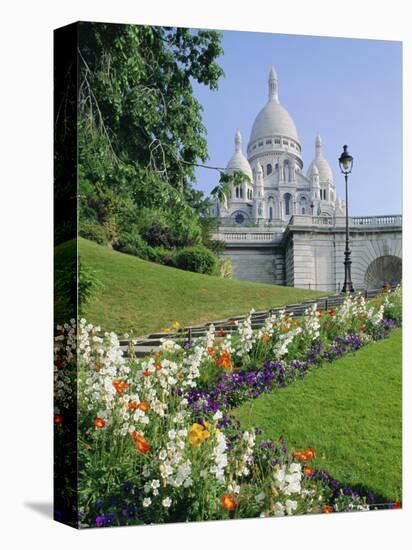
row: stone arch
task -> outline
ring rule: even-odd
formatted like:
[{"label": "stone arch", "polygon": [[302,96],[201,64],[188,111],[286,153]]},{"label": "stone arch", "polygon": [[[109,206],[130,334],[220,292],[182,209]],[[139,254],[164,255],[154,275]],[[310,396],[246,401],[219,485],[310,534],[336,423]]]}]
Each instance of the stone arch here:
[{"label": "stone arch", "polygon": [[364,280],[365,289],[375,289],[382,288],[385,282],[394,285],[400,283],[402,279],[402,260],[398,256],[388,255],[384,255],[377,258],[370,263],[365,273]]}]

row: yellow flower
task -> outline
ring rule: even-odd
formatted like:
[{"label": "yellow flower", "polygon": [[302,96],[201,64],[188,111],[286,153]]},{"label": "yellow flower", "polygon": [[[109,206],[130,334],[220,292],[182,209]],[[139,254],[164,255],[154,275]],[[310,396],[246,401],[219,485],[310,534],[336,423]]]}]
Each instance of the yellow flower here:
[{"label": "yellow flower", "polygon": [[203,444],[206,439],[210,437],[210,432],[203,426],[195,422],[189,429],[188,439],[190,444],[198,448]]}]

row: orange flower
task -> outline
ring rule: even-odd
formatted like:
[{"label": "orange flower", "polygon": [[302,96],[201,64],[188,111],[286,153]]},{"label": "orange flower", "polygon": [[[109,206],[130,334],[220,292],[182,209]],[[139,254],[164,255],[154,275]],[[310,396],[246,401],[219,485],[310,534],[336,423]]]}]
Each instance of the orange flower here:
[{"label": "orange flower", "polygon": [[222,366],[222,368],[231,370],[233,367],[230,354],[228,351],[223,351],[218,359],[216,359],[215,364],[217,366]]},{"label": "orange flower", "polygon": [[136,401],[132,401],[128,403],[127,408],[130,410],[134,410],[138,408],[139,406],[139,405]]},{"label": "orange flower", "polygon": [[117,393],[120,394],[124,392],[129,386],[127,383],[121,380],[120,380],[117,379],[112,381],[112,384],[116,390]]},{"label": "orange flower", "polygon": [[213,347],[208,347],[207,350],[210,356],[213,357],[215,356],[215,351]]},{"label": "orange flower", "polygon": [[150,404],[146,402],[140,402],[138,405],[138,409],[139,409],[144,412],[147,412],[150,408]]},{"label": "orange flower", "polygon": [[94,425],[98,428],[104,428],[106,425],[106,421],[103,419],[98,417],[94,419]]},{"label": "orange flower", "polygon": [[162,366],[160,362],[156,362],[155,365],[155,369],[159,371],[160,370],[162,369]]},{"label": "orange flower", "polygon": [[179,379],[182,380],[183,380],[185,376],[184,375],[183,373],[179,373],[178,376]]},{"label": "orange flower", "polygon": [[237,506],[237,502],[233,496],[228,494],[224,494],[220,499],[221,504],[225,510],[231,511],[234,510]]},{"label": "orange flower", "polygon": [[161,352],[155,352],[154,355],[155,358],[160,358],[162,354]]},{"label": "orange flower", "polygon": [[332,513],[334,511],[332,506],[328,505],[327,505],[323,507],[323,513]]},{"label": "orange flower", "polygon": [[61,425],[63,421],[63,417],[60,415],[56,414],[54,417],[54,423],[57,425]]},{"label": "orange flower", "polygon": [[313,468],[307,466],[306,465],[303,469],[305,475],[310,476],[313,474]]},{"label": "orange flower", "polygon": [[132,434],[133,439],[136,445],[136,447],[140,452],[145,453],[149,451],[150,450],[150,446],[147,440],[140,434],[135,431]]},{"label": "orange flower", "polygon": [[143,372],[143,375],[146,377],[152,376],[152,372],[151,372],[147,370]]},{"label": "orange flower", "polygon": [[282,325],[281,328],[281,332],[285,333],[288,332],[289,328],[288,325]]},{"label": "orange flower", "polygon": [[293,453],[293,457],[302,462],[305,462],[309,460],[309,458],[306,452],[302,451],[296,451]]},{"label": "orange flower", "polygon": [[332,309],[328,311],[327,310],[326,314],[332,316],[334,316],[335,312],[335,311],[336,310]]},{"label": "orange flower", "polygon": [[262,335],[261,340],[265,342],[269,341],[270,339],[269,335]]},{"label": "orange flower", "polygon": [[401,502],[397,501],[393,503],[393,508],[396,509],[400,509],[401,507]]},{"label": "orange flower", "polygon": [[101,365],[97,363],[95,366],[95,371],[98,372],[101,370]]},{"label": "orange flower", "polygon": [[315,449],[313,448],[307,448],[305,452],[306,455],[308,460],[314,459],[316,455],[315,454]]},{"label": "orange flower", "polygon": [[222,327],[217,331],[215,332],[215,336],[219,337],[223,337],[225,333],[223,327]]}]

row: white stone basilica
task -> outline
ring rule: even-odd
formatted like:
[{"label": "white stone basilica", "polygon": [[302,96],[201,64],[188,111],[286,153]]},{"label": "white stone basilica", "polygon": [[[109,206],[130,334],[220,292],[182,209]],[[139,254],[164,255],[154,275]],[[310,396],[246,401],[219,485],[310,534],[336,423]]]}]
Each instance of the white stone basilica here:
[{"label": "white stone basilica", "polygon": [[[255,119],[247,148],[247,158],[243,155],[240,131],[236,132],[234,153],[228,163],[226,172],[242,171],[248,180],[237,186],[231,184],[229,196],[221,203],[214,200],[211,213],[220,223],[213,237],[224,242],[223,256],[231,259],[235,278],[267,283],[333,291],[341,289],[344,278],[344,264],[346,209],[344,202],[338,198],[332,171],[322,152],[321,136],[315,138],[315,155],[305,175],[303,171],[300,142],[294,121],[279,101],[277,75],[273,68],[269,75],[269,100]],[[381,287],[384,282],[398,283],[402,276],[402,215],[394,214],[381,216],[361,216],[349,218],[352,276],[355,289]]]},{"label": "white stone basilica", "polygon": [[247,149],[247,160],[242,151],[242,142],[240,132],[236,131],[235,142],[235,150],[226,168],[227,173],[240,171],[247,175],[250,180],[239,186],[231,185],[231,194],[223,204],[214,203],[212,214],[220,219],[221,225],[287,225],[292,215],[314,215],[331,217],[344,215],[344,202],[337,197],[332,170],[323,155],[321,137],[317,136],[315,142],[315,156],[304,176],[301,146],[294,121],[286,109],[280,104],[278,94],[278,80],[274,67],[269,74],[269,93],[268,102],[258,114],[253,125]]}]

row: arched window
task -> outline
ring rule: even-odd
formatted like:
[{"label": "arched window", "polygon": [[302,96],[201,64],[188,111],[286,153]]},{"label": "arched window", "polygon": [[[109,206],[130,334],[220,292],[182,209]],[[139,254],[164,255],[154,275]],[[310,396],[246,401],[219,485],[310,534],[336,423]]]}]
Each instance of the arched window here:
[{"label": "arched window", "polygon": [[284,196],[285,210],[285,215],[290,215],[290,207],[291,195],[288,193],[287,192]]},{"label": "arched window", "polygon": [[285,160],[284,165],[284,180],[286,181],[290,181],[290,170],[289,161],[287,160]]},{"label": "arched window", "polygon": [[267,164],[267,175],[270,175],[272,172],[272,164],[268,163],[270,164]]},{"label": "arched window", "polygon": [[273,208],[271,205],[269,208],[269,219],[270,221],[273,220]]},{"label": "arched window", "polygon": [[307,201],[306,197],[302,196],[300,199],[299,204],[300,204],[301,214],[304,215],[306,213]]},{"label": "arched window", "polygon": [[236,187],[236,198],[239,198],[239,187]]},{"label": "arched window", "polygon": [[243,198],[243,190],[241,186],[240,189],[240,198]]}]

